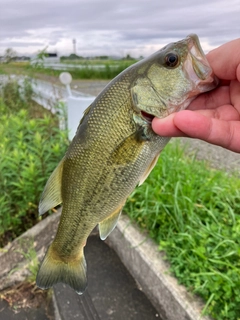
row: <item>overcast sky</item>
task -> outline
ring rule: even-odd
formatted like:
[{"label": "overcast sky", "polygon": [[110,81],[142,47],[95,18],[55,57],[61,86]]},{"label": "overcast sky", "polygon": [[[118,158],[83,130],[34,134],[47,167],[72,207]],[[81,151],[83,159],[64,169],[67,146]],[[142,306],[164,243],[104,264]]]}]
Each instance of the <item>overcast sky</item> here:
[{"label": "overcast sky", "polygon": [[191,33],[195,33],[200,37],[200,41],[205,52],[227,41],[240,37],[240,0],[116,0],[0,0],[0,55],[3,55],[6,48],[12,48],[19,54],[31,55],[48,46],[48,51],[57,52],[61,55],[66,55],[73,52],[73,45],[72,40],[76,39],[77,54],[83,56],[106,55],[114,55],[123,56],[129,54],[135,57],[148,55],[170,42],[182,39]]}]

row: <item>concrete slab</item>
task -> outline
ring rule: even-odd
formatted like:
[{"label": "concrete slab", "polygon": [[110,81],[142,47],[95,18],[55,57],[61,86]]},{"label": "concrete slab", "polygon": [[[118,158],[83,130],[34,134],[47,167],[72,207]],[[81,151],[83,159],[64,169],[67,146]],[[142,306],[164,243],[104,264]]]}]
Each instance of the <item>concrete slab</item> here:
[{"label": "concrete slab", "polygon": [[[9,306],[7,302],[5,301],[1,301],[0,304],[1,307],[0,312],[0,320],[45,320],[49,319],[46,314],[46,310],[42,307],[35,309],[22,309],[18,311],[13,311]],[[50,316],[54,316],[53,314]]]},{"label": "concrete slab", "polygon": [[56,304],[60,318],[59,320],[77,319],[82,320],[120,320],[124,319],[131,320],[167,320],[160,318],[156,310],[146,296],[144,292],[140,290],[136,282],[124,266],[114,250],[110,248],[107,244],[100,240],[98,235],[89,236],[85,251],[88,273],[88,287],[83,295],[78,295],[68,286],[61,284],[54,286],[54,292]]},{"label": "concrete slab", "polygon": [[60,215],[60,210],[59,212],[48,217],[30,229],[0,251],[0,290],[2,290],[17,283],[22,281],[29,275],[29,271],[27,266],[31,261],[26,260],[26,254],[31,246],[36,251],[38,259],[42,258],[47,248],[54,237],[56,232]]},{"label": "concrete slab", "polygon": [[201,300],[187,292],[186,288],[178,284],[176,279],[170,275],[169,266],[164,259],[164,255],[158,251],[157,245],[135,226],[125,214],[120,219],[116,228],[110,235],[107,240],[107,242],[117,253],[124,264],[133,276],[134,278],[140,285],[163,319],[172,320],[210,320],[210,318],[205,316],[201,316],[201,311],[203,308],[203,304]]},{"label": "concrete slab", "polygon": [[[86,249],[86,258],[88,265],[89,286],[87,295],[83,299],[89,294],[95,309],[99,311],[103,307],[107,314],[114,314],[114,318],[102,316],[102,319],[111,319],[118,320],[116,315],[120,314],[116,311],[122,309],[122,315],[119,319],[136,319],[134,318],[129,318],[129,311],[125,313],[125,305],[131,301],[133,310],[136,310],[136,302],[138,306],[144,304],[141,301],[149,299],[154,306],[156,310],[149,304],[147,309],[153,310],[152,318],[146,317],[142,319],[153,319],[157,314],[164,320],[198,320],[200,319],[209,320],[209,317],[201,317],[201,311],[203,307],[201,300],[190,294],[187,291],[183,286],[179,286],[176,279],[169,274],[169,266],[163,258],[163,254],[159,252],[156,244],[152,241],[132,223],[125,214],[120,219],[116,228],[111,234],[106,242],[113,250],[112,250],[103,242],[98,237],[90,237]],[[3,250],[0,254],[0,290],[16,283],[24,279],[28,275],[27,262],[21,252],[23,249],[22,245],[26,240],[31,239],[37,252],[38,257],[41,259],[48,246],[52,240],[56,231],[60,214],[60,212],[47,218],[21,236]],[[71,301],[77,300],[79,304],[79,296],[75,292],[68,288],[64,289],[61,284],[59,290],[67,296],[71,290],[74,296]],[[122,261],[134,279],[131,278],[127,271],[123,271],[120,260]],[[112,259],[111,254],[115,251],[121,260]],[[136,289],[129,289],[128,286],[132,281],[135,283],[132,288]],[[124,277],[126,287],[120,286]],[[119,292],[121,300],[117,300],[115,295]],[[65,301],[59,304],[59,308],[63,307]],[[142,291],[146,294],[148,299],[144,298]],[[133,295],[138,299],[132,300]],[[140,314],[145,314],[142,310]],[[137,286],[134,280],[139,284]]]}]

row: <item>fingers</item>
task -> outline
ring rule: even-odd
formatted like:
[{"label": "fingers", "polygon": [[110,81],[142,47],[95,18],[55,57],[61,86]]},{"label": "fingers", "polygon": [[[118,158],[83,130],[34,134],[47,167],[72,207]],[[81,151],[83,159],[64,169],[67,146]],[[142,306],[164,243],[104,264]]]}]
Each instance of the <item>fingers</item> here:
[{"label": "fingers", "polygon": [[162,136],[169,136],[173,137],[182,136],[188,136],[192,138],[200,139],[208,142],[214,144],[218,145],[235,152],[240,152],[240,121],[227,121],[215,118],[209,117],[205,115],[200,112],[194,112],[186,110],[178,113],[173,114],[166,118],[162,119],[153,118],[152,126],[153,130],[158,134]]},{"label": "fingers", "polygon": [[193,101],[189,106],[188,108],[189,110],[210,109],[217,108],[218,106],[230,104],[231,103],[229,86],[221,86],[212,91],[205,93],[204,93],[200,95],[195,99]]},{"label": "fingers", "polygon": [[[153,119],[152,124],[153,131],[159,135],[172,137],[187,136],[194,138],[199,138],[199,134],[202,136],[206,126],[209,124],[209,120],[207,116],[203,114],[187,110],[174,113],[165,118],[161,119],[155,118]],[[207,111],[202,111],[205,113],[214,112],[209,110]]]},{"label": "fingers", "polygon": [[[231,80],[230,89],[231,104],[235,107],[239,114],[240,116],[240,82],[236,80],[232,81]],[[240,118],[239,119],[240,121]]]},{"label": "fingers", "polygon": [[201,114],[205,116],[205,117],[212,118],[220,120],[229,121],[236,121],[240,120],[240,116],[238,110],[236,109],[231,105],[224,105],[215,109],[211,109],[207,110],[208,109],[202,110],[197,110],[196,112]]},{"label": "fingers", "polygon": [[[176,113],[174,113],[164,118],[160,119],[158,118],[154,118],[152,122],[152,128],[154,132],[161,136],[168,137],[175,137],[186,136],[186,134],[179,129],[175,124],[174,122],[174,118],[176,115]],[[186,111],[182,111],[180,113],[184,112]]]},{"label": "fingers", "polygon": [[212,144],[218,145],[235,152],[240,152],[240,121],[226,121],[210,117],[210,118],[200,113],[188,111],[192,113],[184,122],[182,114],[176,114],[174,121],[175,126],[179,128],[179,130],[183,132],[188,136],[206,141]]},{"label": "fingers", "polygon": [[238,79],[239,82],[240,80],[240,39],[237,39],[226,43],[219,47],[211,51],[207,54],[207,58],[215,74],[221,79],[231,80]]},{"label": "fingers", "polygon": [[236,70],[236,74],[238,82],[240,82],[240,62]]},{"label": "fingers", "polygon": [[236,152],[240,152],[240,62],[240,39],[236,39],[215,49],[208,54],[207,58],[215,74],[221,79],[219,87],[210,92],[202,94],[195,99],[189,106],[187,110],[174,113],[163,119],[154,118],[152,122],[152,127],[155,132],[160,135],[173,137],[184,136],[201,139],[213,144],[215,144]]}]

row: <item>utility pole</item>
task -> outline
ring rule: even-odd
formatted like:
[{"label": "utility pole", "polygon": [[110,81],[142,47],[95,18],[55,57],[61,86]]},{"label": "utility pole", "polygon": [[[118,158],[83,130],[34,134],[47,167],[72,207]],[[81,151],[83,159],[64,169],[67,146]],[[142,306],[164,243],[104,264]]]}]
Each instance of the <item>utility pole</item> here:
[{"label": "utility pole", "polygon": [[73,44],[73,52],[76,56],[76,39],[74,39],[72,40]]}]

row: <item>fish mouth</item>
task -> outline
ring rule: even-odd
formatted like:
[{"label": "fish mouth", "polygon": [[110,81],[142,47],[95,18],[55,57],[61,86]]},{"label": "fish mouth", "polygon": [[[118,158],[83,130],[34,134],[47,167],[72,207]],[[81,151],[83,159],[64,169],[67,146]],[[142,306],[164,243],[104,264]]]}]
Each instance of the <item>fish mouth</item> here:
[{"label": "fish mouth", "polygon": [[152,123],[152,122],[155,117],[155,116],[146,112],[141,110],[141,116],[146,122],[151,123]]},{"label": "fish mouth", "polygon": [[198,36],[194,34],[188,36],[188,45],[189,51],[188,56],[185,62],[185,66],[188,76],[195,85],[195,90],[192,91],[191,95],[195,95],[198,93],[209,91],[215,88],[219,83],[219,79],[215,76],[211,67],[209,64],[207,59],[201,47]]},{"label": "fish mouth", "polygon": [[[180,76],[188,79],[188,87],[184,88],[180,93],[181,97],[172,95],[169,99],[166,100],[159,98],[164,106],[157,108],[150,107],[142,109],[140,105],[139,107],[137,97],[135,105],[137,113],[145,123],[150,125],[154,117],[163,118],[175,112],[186,109],[193,100],[200,94],[216,88],[219,83],[218,78],[214,74],[212,69],[202,49],[197,35],[191,34],[180,43],[184,49],[182,52],[183,58],[183,63],[179,67]],[[181,46],[179,50],[181,53]],[[156,87],[154,91],[157,91]]]}]

